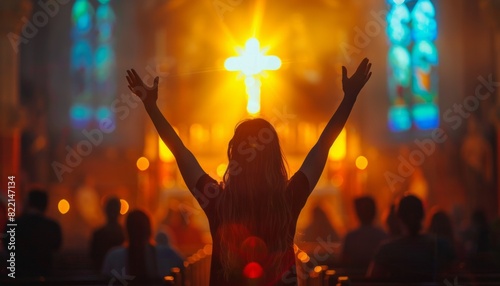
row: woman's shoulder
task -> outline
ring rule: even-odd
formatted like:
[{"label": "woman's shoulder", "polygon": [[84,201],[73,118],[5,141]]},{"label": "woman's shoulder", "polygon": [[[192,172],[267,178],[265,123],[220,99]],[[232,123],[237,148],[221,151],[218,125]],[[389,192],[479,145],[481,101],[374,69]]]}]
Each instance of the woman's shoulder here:
[{"label": "woman's shoulder", "polygon": [[295,196],[299,195],[299,197],[303,200],[307,200],[308,197],[310,193],[309,186],[309,181],[307,177],[303,172],[299,170],[291,176],[292,177],[288,180],[287,187],[287,193],[295,197]]},{"label": "woman's shoulder", "polygon": [[308,185],[308,180],[306,175],[300,170],[299,170],[293,174],[288,181],[289,185],[293,183],[294,184],[303,184],[307,183]]},{"label": "woman's shoulder", "polygon": [[207,191],[209,189],[218,188],[216,189],[221,189],[222,187],[222,183],[217,181],[208,174],[204,173],[198,180],[195,186],[198,191],[203,192]]}]

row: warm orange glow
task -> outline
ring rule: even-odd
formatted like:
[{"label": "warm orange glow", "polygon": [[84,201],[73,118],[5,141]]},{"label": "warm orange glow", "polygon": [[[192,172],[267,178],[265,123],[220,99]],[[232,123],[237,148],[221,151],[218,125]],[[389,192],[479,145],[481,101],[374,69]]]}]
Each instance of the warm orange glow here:
[{"label": "warm orange glow", "polygon": [[123,199],[120,199],[120,213],[123,215],[127,213],[129,209],[129,205],[127,201]]},{"label": "warm orange glow", "polygon": [[302,122],[298,124],[298,132],[300,135],[302,142],[303,146],[307,146],[306,148],[308,149],[313,146],[316,142],[318,137],[317,137],[315,125],[306,122]]},{"label": "warm orange glow", "polygon": [[144,140],[144,145],[143,156],[147,157],[148,158],[157,158],[158,156],[158,150],[157,145],[158,137],[157,133],[152,131],[148,131],[145,135]]},{"label": "warm orange glow", "polygon": [[307,254],[308,253],[302,252],[300,252],[297,257],[298,257],[298,258],[301,262],[305,263],[309,262],[310,258]]},{"label": "warm orange glow", "polygon": [[330,270],[326,270],[325,274],[329,276],[332,276],[336,274],[336,271],[331,269]]},{"label": "warm orange glow", "polygon": [[344,281],[349,281],[349,278],[346,276],[339,276],[338,279],[339,282]]},{"label": "warm orange glow", "polygon": [[65,214],[69,211],[70,207],[70,205],[68,201],[64,199],[61,199],[58,204],[58,209],[61,214]]},{"label": "warm orange glow", "polygon": [[344,127],[343,129],[339,135],[336,139],[334,143],[331,147],[329,151],[329,159],[333,161],[339,161],[344,159],[346,155],[346,147],[347,143],[346,130]]},{"label": "warm orange glow", "polygon": [[336,186],[336,187],[340,187],[343,184],[344,180],[342,176],[339,174],[337,174],[333,176],[332,180],[332,184]]},{"label": "warm orange glow", "polygon": [[148,169],[149,167],[149,161],[148,159],[144,157],[140,157],[137,161],[136,163],[137,167],[140,171],[144,171]]},{"label": "warm orange glow", "polygon": [[358,156],[356,159],[355,163],[357,168],[361,170],[367,169],[366,168],[368,164],[368,161],[366,157],[362,156]]},{"label": "warm orange glow", "polygon": [[269,56],[265,55],[267,49],[261,49],[259,41],[255,38],[250,38],[246,43],[244,49],[240,48],[238,50],[238,56],[227,58],[223,65],[229,71],[237,71],[245,76],[245,80],[246,92],[248,96],[247,107],[247,112],[252,115],[256,115],[260,113],[261,82],[258,76],[267,70],[278,70],[281,66],[281,60],[276,56]]},{"label": "warm orange glow", "polygon": [[158,140],[159,146],[159,156],[161,161],[169,163],[174,161],[175,159],[173,154],[171,151],[164,143],[161,139]]},{"label": "warm orange glow", "polygon": [[232,129],[230,129],[226,128],[223,124],[219,123],[216,123],[212,125],[211,130],[211,137],[213,146],[222,146],[227,144],[226,139],[226,135],[227,131]]},{"label": "warm orange glow", "polygon": [[207,246],[206,244],[203,248],[203,252],[207,255],[211,255],[212,253],[212,245],[207,244]]},{"label": "warm orange glow", "polygon": [[210,134],[209,130],[206,130],[205,127],[200,124],[195,123],[191,125],[189,130],[190,134],[190,139],[191,145],[199,147],[206,143],[207,142],[210,135]]},{"label": "warm orange glow", "polygon": [[219,164],[216,170],[217,175],[221,178],[223,177],[225,172],[227,168],[227,164],[223,163]]}]

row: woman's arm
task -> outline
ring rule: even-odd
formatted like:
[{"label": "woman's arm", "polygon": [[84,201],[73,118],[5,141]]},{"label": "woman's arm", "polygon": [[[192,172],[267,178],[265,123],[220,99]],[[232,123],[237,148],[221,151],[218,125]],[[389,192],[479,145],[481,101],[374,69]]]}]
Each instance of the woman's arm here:
[{"label": "woman's arm", "polygon": [[359,93],[371,76],[371,63],[365,58],[358,67],[355,73],[349,78],[347,75],[347,69],[342,66],[342,80],[344,95],[342,102],[335,113],[331,118],[320,136],[317,142],[312,148],[308,154],[299,170],[303,172],[309,181],[309,191],[313,190],[319,179],[326,163],[329,150],[335,140],[342,130],[353,107]]},{"label": "woman's arm", "polygon": [[132,69],[133,70],[127,70],[127,78],[129,85],[129,89],[135,94],[141,98],[146,110],[154,125],[160,137],[171,151],[175,158],[182,176],[186,184],[190,191],[193,191],[197,181],[205,173],[192,153],[192,152],[187,149],[169,122],[165,118],[156,104],[158,96],[158,85],[159,79],[157,76],[154,81],[153,86],[149,87],[141,80],[136,71]]}]

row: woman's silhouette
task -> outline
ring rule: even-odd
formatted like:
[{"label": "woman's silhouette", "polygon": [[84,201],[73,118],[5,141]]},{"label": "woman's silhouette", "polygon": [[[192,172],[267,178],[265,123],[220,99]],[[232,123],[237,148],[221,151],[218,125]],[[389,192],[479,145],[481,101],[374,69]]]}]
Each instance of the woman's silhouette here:
[{"label": "woman's silhouette", "polygon": [[130,90],[141,98],[147,111],[161,138],[174,155],[185,183],[202,207],[208,218],[213,242],[213,251],[210,280],[210,286],[243,285],[251,281],[253,285],[297,285],[293,244],[297,218],[308,197],[319,179],[325,165],[330,147],[344,126],[359,93],[371,76],[369,59],[364,59],[351,78],[347,77],[347,68],[342,67],[342,79],[344,98],[300,168],[289,180],[276,131],[270,123],[260,118],[246,120],[237,125],[233,137],[229,142],[227,151],[229,162],[223,181],[219,184],[205,173],[192,153],[188,150],[172,127],[162,114],[156,104],[159,78],[155,78],[152,88],[145,85],[134,69],[127,71],[127,78]]}]

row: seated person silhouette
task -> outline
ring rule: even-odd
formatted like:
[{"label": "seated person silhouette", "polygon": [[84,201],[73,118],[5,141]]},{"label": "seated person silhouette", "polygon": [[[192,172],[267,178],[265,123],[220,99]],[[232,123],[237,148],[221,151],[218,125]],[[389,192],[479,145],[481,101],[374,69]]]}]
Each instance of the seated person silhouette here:
[{"label": "seated person silhouette", "polygon": [[348,268],[351,274],[355,274],[355,273],[364,275],[376,250],[382,241],[388,238],[388,235],[380,228],[374,225],[374,221],[377,211],[375,202],[372,197],[364,196],[354,200],[355,211],[360,223],[359,227],[351,231],[345,235],[342,253],[342,263],[344,267]]},{"label": "seated person silhouette", "polygon": [[493,237],[486,213],[480,209],[476,209],[472,214],[470,224],[464,233],[464,238],[466,249],[466,262],[470,270],[474,273],[491,273],[498,272],[498,267],[496,270],[492,255],[493,246],[496,242],[492,240]]},{"label": "seated person silhouette", "polygon": [[455,237],[455,232],[451,218],[445,211],[438,208],[434,208],[431,212],[432,214],[429,219],[427,230],[427,233],[443,239],[447,241],[452,245],[455,252],[459,251],[463,253],[462,247],[458,243]]},{"label": "seated person silhouette", "polygon": [[183,269],[184,259],[175,249],[171,247],[168,235],[163,232],[158,232],[155,238],[157,251],[158,251],[158,261],[160,272],[164,276],[170,274],[172,268],[177,267]]},{"label": "seated person silhouette", "polygon": [[400,200],[397,210],[397,215],[403,226],[403,233],[401,237],[387,242],[382,243],[374,257],[371,265],[368,270],[369,277],[401,281],[437,281],[439,275],[448,270],[454,258],[452,247],[447,241],[437,238],[433,236],[420,233],[424,212],[423,205],[420,199],[412,195],[408,195]]},{"label": "seated person silhouette", "polygon": [[102,262],[107,252],[112,248],[121,245],[125,240],[123,228],[118,222],[118,218],[120,214],[120,200],[115,197],[111,197],[106,201],[105,211],[107,222],[105,225],[95,231],[92,235],[90,246],[90,255],[95,268],[98,272],[102,267]]},{"label": "seated person silhouette", "polygon": [[128,247],[118,247],[113,249],[108,252],[103,262],[102,273],[107,276],[113,276],[115,271],[121,274],[125,274],[137,277],[138,280],[160,279],[167,275],[171,274],[171,268],[176,267],[183,269],[183,260],[181,256],[171,249],[164,246],[156,246],[152,244],[151,239],[152,232],[150,219],[146,213],[140,210],[133,210],[128,215],[126,221],[126,228],[128,239]]},{"label": "seated person silhouette", "polygon": [[[48,195],[44,190],[38,189],[34,189],[28,193],[26,208],[20,217],[16,218],[17,227],[15,227],[15,247],[16,269],[15,278],[38,277],[52,276],[53,258],[54,253],[61,247],[62,241],[62,232],[59,224],[55,221],[46,217],[44,214],[47,208],[48,202]],[[6,226],[5,232],[9,231],[10,227]],[[4,247],[7,248],[7,244],[4,240]]]}]

